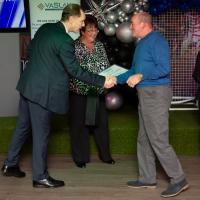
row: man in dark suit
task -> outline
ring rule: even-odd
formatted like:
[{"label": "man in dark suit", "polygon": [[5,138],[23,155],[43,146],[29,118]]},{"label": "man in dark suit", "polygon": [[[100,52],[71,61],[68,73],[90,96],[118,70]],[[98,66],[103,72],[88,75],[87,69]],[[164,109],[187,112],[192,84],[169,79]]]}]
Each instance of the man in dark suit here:
[{"label": "man in dark suit", "polygon": [[32,160],[33,176],[33,187],[57,187],[64,186],[64,181],[54,179],[48,174],[47,167],[47,153],[48,139],[50,127],[50,118],[53,112],[63,114],[67,112],[68,108],[69,75],[73,76],[81,80],[94,85],[108,88],[113,86],[115,81],[110,77],[105,78],[82,70],[75,58],[74,51],[74,44],[72,39],[68,34],[68,32],[78,32],[81,27],[84,26],[85,14],[78,4],[68,4],[63,11],[61,21],[54,23],[43,24],[36,33],[34,38],[31,42],[29,48],[29,60],[27,65],[18,82],[17,89],[20,93],[19,114],[16,126],[13,135],[7,158],[2,169],[3,176],[25,177],[25,173],[19,169],[19,157],[20,151],[29,133],[30,128],[32,128],[33,146],[33,156]]}]

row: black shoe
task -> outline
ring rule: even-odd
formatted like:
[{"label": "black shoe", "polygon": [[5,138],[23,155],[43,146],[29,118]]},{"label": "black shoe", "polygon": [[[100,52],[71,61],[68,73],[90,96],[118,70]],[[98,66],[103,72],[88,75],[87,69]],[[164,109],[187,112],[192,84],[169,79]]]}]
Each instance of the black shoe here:
[{"label": "black shoe", "polygon": [[86,168],[86,163],[84,162],[75,162],[76,166],[80,168]]},{"label": "black shoe", "polygon": [[4,177],[5,176],[12,176],[20,178],[25,177],[26,173],[25,175],[25,172],[21,171],[19,167],[20,166],[15,166],[9,167],[5,165],[4,164],[1,170]]},{"label": "black shoe", "polygon": [[50,188],[61,187],[65,185],[64,181],[60,180],[56,180],[49,176],[48,178],[36,181],[33,181],[33,187],[38,188]]},{"label": "black shoe", "polygon": [[187,183],[186,179],[183,179],[183,180],[179,182],[174,184],[170,184],[166,190],[161,193],[161,197],[166,197],[164,198],[171,197],[175,196],[179,194],[183,191],[189,188],[189,184]]},{"label": "black shoe", "polygon": [[109,160],[102,160],[102,162],[109,164],[115,165],[113,164],[115,164],[115,160],[111,159]]}]

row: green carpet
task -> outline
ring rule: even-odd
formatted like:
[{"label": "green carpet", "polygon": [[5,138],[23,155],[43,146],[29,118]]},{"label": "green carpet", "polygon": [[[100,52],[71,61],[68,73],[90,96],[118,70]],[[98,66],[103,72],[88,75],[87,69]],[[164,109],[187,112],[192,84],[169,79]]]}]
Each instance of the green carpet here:
[{"label": "green carpet", "polygon": [[[170,118],[169,122],[170,126],[170,142],[176,151],[180,155],[200,155],[200,120],[198,111],[170,111]],[[124,107],[117,111],[110,111],[109,114],[110,136],[110,142],[111,150],[113,154],[136,154],[136,143],[138,127],[138,119],[137,112],[134,108],[130,107]],[[52,121],[52,131],[50,137],[49,148],[49,152],[53,154],[70,154],[70,149],[68,129],[68,123],[67,116],[63,116],[55,115]],[[0,117],[0,153],[6,153],[8,148],[13,129],[15,129],[16,117]],[[23,149],[24,152],[29,153],[31,152],[31,136]],[[91,136],[91,152],[96,155],[96,147],[92,135]]]}]

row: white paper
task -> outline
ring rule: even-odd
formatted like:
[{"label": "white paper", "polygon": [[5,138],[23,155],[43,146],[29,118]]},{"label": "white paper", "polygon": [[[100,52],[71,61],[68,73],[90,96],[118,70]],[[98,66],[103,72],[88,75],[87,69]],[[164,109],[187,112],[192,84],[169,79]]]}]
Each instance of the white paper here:
[{"label": "white paper", "polygon": [[108,68],[99,73],[99,75],[106,76],[112,75],[113,76],[117,76],[124,73],[128,71],[128,70],[122,67],[115,64],[112,65]]}]

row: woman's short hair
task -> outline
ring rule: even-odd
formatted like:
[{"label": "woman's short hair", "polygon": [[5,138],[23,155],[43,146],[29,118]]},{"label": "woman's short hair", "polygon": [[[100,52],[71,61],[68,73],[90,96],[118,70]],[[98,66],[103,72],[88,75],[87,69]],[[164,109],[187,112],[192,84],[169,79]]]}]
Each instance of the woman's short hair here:
[{"label": "woman's short hair", "polygon": [[84,22],[85,24],[85,26],[80,29],[80,33],[83,32],[85,32],[87,26],[89,25],[93,26],[98,29],[98,24],[97,20],[93,15],[89,15],[87,14]]}]

